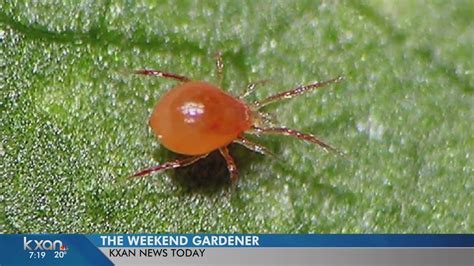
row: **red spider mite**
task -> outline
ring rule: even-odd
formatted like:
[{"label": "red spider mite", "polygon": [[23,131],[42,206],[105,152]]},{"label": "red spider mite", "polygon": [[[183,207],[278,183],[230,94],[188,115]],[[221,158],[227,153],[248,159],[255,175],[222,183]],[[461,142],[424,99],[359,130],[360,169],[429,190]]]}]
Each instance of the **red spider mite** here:
[{"label": "red spider mite", "polygon": [[[264,147],[245,138],[244,134],[253,134],[257,135],[274,134],[292,136],[320,146],[328,150],[337,151],[333,148],[314,136],[284,127],[272,127],[268,114],[258,110],[271,103],[284,99],[288,99],[341,80],[341,76],[325,81],[297,87],[291,90],[279,93],[262,100],[247,104],[242,100],[266,80],[249,84],[245,92],[237,98],[223,91],[217,86],[207,82],[192,80],[186,77],[172,73],[147,69],[135,71],[136,74],[149,75],[177,80],[181,83],[169,91],[158,101],[150,118],[149,125],[154,133],[166,148],[178,154],[189,155],[189,158],[171,161],[142,170],[130,177],[144,176],[153,172],[188,166],[204,158],[212,151],[218,150],[226,161],[232,184],[235,185],[238,178],[238,171],[233,158],[230,154],[227,146],[232,143],[238,143],[251,150],[262,154],[273,155],[270,151]],[[219,52],[216,56],[216,75],[219,85],[222,80],[224,66],[221,55]]]}]

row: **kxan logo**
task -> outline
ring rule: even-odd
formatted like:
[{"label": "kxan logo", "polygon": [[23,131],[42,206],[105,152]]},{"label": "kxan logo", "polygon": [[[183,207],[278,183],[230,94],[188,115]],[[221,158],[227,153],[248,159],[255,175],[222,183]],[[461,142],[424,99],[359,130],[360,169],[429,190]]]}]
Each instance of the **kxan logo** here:
[{"label": "kxan logo", "polygon": [[60,240],[28,240],[26,236],[23,239],[24,246],[24,250],[33,251],[52,251],[56,250],[60,251],[64,251],[68,250],[68,247]]}]

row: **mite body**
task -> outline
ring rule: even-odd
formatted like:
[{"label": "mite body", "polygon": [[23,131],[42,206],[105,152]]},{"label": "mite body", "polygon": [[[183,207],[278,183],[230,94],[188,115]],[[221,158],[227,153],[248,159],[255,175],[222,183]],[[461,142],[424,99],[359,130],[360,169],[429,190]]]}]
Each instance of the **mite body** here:
[{"label": "mite body", "polygon": [[[136,71],[137,74],[158,76],[177,80],[181,83],[169,91],[158,101],[150,118],[149,123],[154,133],[165,147],[173,152],[190,156],[187,158],[168,162],[140,171],[131,177],[142,176],[153,172],[187,166],[205,157],[214,150],[219,150],[221,154],[226,160],[232,183],[234,186],[238,178],[238,171],[234,161],[228,150],[227,146],[233,142],[238,143],[253,151],[263,154],[272,154],[269,150],[264,147],[245,138],[245,134],[261,135],[266,134],[275,134],[293,136],[308,142],[319,145],[327,150],[336,150],[314,136],[284,127],[272,127],[268,121],[268,115],[259,111],[263,106],[283,99],[287,99],[324,86],[328,84],[338,82],[342,77],[298,87],[249,104],[245,103],[243,99],[264,81],[249,84],[246,91],[239,97],[235,97],[225,92],[215,85],[202,81],[196,81],[180,75],[161,71],[144,69]],[[223,72],[223,62],[219,53],[216,57],[216,75],[220,85]]]},{"label": "mite body", "polygon": [[176,153],[190,155],[199,155],[206,154],[221,147],[226,146],[251,127],[253,123],[250,108],[241,101],[227,94],[218,88],[208,83],[199,81],[189,81],[177,86],[164,95],[158,103],[151,116],[150,121],[150,126],[161,142],[165,147]]}]

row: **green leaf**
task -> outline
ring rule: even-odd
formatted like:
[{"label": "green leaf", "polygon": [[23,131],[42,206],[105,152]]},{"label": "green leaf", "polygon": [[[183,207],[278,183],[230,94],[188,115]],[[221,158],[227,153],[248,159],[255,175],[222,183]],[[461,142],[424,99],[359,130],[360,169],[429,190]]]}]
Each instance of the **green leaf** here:
[{"label": "green leaf", "polygon": [[[472,232],[474,228],[472,213],[474,164],[474,52],[473,1],[322,1],[218,1],[123,1],[6,1],[0,3],[1,82],[0,87],[0,167],[2,214],[2,231],[9,233],[68,232],[137,233],[141,232],[286,233],[439,233]],[[321,148],[287,137],[251,138],[276,152],[280,159],[264,157],[238,147],[231,147],[240,171],[239,188],[234,192],[228,185],[225,164],[219,156],[212,155],[209,160],[184,170],[159,173],[140,179],[126,179],[133,172],[174,158],[148,129],[148,118],[157,100],[177,83],[166,79],[132,75],[131,71],[147,67],[173,72],[201,80],[214,81],[214,53],[223,52],[226,67],[224,89],[238,96],[250,81],[270,79],[271,83],[259,89],[249,100],[255,100],[300,85],[344,75],[344,81],[309,94],[268,107],[282,125],[314,134],[346,152],[347,156],[324,152]]]}]

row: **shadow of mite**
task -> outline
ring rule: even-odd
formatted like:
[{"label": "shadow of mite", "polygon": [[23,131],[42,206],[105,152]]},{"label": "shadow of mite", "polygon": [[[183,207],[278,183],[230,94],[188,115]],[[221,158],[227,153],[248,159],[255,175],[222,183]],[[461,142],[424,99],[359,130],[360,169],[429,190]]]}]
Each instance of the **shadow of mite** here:
[{"label": "shadow of mite", "polygon": [[[173,170],[169,170],[173,182],[181,188],[188,192],[197,192],[212,193],[217,192],[225,188],[231,187],[231,182],[226,162],[218,150],[215,150],[206,157],[188,166],[178,168]],[[241,182],[241,178],[245,178],[245,174],[251,165],[261,162],[265,156],[254,152],[236,144],[232,144],[228,146],[231,154],[233,157],[239,171],[239,180],[236,182]],[[157,148],[154,153],[154,159],[158,161],[170,161],[187,157],[187,156],[174,153],[168,150],[161,148]]]}]

